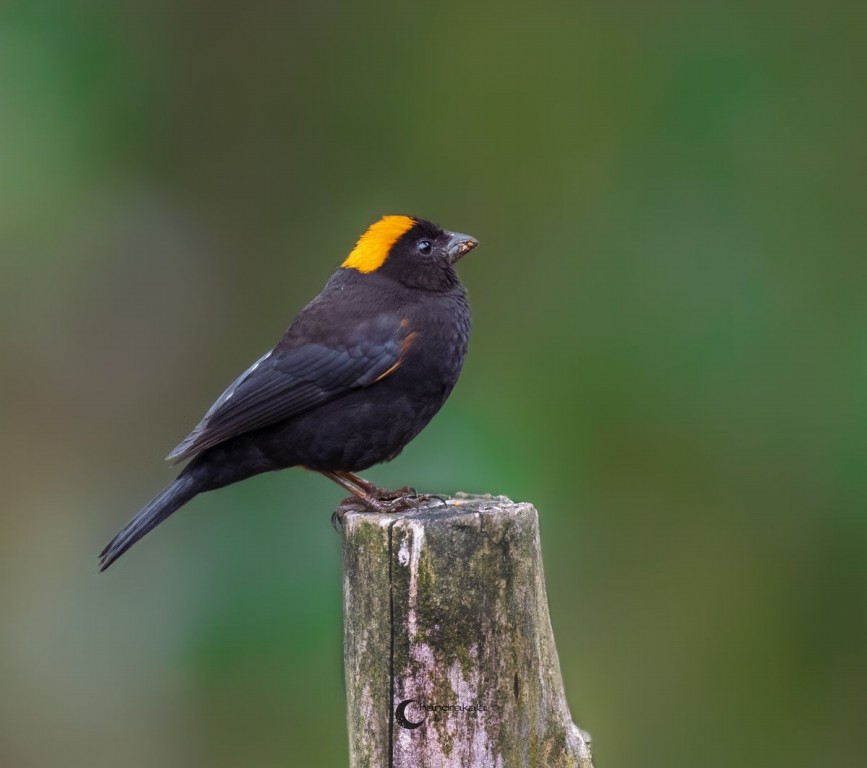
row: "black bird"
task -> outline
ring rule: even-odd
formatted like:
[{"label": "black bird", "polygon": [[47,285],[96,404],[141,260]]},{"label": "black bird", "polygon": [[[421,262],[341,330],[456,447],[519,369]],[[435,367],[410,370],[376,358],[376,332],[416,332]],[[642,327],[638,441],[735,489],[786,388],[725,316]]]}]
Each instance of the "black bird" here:
[{"label": "black bird", "polygon": [[138,540],[198,494],[231,484],[263,472],[298,466],[323,473],[374,510],[393,509],[402,492],[383,491],[353,473],[394,458],[423,429],[444,403],[457,381],[465,357],[470,329],[470,311],[465,290],[454,269],[454,263],[478,244],[472,236],[446,231],[425,220],[406,216],[386,216],[369,227],[317,297],[304,308],[276,346],[254,363],[219,397],[192,432],[166,457],[170,462],[190,461],[175,480],[132,519],[100,553],[100,571],[105,570]]}]

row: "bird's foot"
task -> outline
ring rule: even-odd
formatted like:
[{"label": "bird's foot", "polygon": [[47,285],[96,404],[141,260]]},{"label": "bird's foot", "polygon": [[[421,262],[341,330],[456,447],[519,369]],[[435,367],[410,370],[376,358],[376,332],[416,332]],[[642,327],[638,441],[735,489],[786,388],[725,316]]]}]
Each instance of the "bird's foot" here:
[{"label": "bird's foot", "polygon": [[446,498],[438,495],[424,494],[419,494],[416,489],[409,487],[404,487],[396,490],[376,489],[376,494],[363,497],[354,494],[342,500],[331,517],[332,526],[337,530],[342,530],[344,517],[349,512],[395,514],[412,510],[418,511],[422,504],[435,500],[448,507]]},{"label": "bird's foot", "polygon": [[397,513],[414,509],[418,511],[422,504],[436,499],[446,506],[447,502],[444,497],[430,494],[419,494],[415,488],[405,487],[392,491],[381,490],[375,499],[366,502],[369,509],[383,513]]},{"label": "bird's foot", "polygon": [[388,501],[410,497],[414,498],[418,496],[418,493],[416,489],[408,486],[405,486],[398,489],[391,490],[380,488],[376,488],[374,492],[377,499],[383,501]]},{"label": "bird's foot", "polygon": [[413,502],[413,506],[418,510],[422,504],[435,500],[440,502],[446,507],[448,507],[447,499],[443,496],[431,494],[416,494],[415,495],[406,497],[406,500]]},{"label": "bird's foot", "polygon": [[346,514],[350,512],[361,513],[372,513],[397,511],[390,508],[393,501],[387,500],[381,500],[375,497],[370,497],[362,498],[356,495],[352,495],[341,500],[336,510],[332,513],[331,522],[335,530],[341,531],[343,527],[343,522]]}]

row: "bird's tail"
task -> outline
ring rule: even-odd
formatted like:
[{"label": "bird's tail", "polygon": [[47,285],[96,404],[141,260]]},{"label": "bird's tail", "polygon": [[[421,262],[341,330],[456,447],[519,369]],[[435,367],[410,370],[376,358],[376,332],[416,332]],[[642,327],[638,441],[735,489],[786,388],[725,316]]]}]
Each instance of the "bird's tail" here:
[{"label": "bird's tail", "polygon": [[198,494],[202,490],[192,474],[182,474],[142,509],[109,543],[100,554],[99,571],[105,570],[141,538]]}]

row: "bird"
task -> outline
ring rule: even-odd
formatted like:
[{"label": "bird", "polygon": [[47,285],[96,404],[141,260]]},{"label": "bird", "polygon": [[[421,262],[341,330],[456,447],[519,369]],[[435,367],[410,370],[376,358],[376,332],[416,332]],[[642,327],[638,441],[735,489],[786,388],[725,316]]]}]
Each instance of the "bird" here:
[{"label": "bird", "polygon": [[316,297],[296,317],[277,344],[242,373],[213,404],[190,434],[165,458],[172,463],[187,462],[174,481],[144,506],[99,554],[99,571],[104,571],[141,538],[199,494],[233,484],[260,473],[295,467],[316,471],[337,483],[369,511],[395,511],[395,503],[412,492],[408,487],[393,492],[376,486],[356,474],[374,465],[394,459],[439,411],[457,383],[467,351],[472,319],[467,294],[455,270],[455,263],[479,244],[474,237],[444,229],[424,219],[403,215],[384,215],[368,227]]}]

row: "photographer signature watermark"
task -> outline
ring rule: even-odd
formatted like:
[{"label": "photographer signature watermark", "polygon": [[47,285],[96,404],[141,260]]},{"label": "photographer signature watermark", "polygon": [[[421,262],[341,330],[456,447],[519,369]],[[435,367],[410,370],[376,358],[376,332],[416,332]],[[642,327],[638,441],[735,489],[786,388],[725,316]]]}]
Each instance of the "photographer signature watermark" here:
[{"label": "photographer signature watermark", "polygon": [[455,705],[427,704],[414,699],[405,699],[396,705],[395,714],[395,721],[403,728],[409,730],[417,729],[429,720],[439,720],[451,713],[461,713],[471,717],[487,711],[484,705],[479,704],[467,705]]}]

